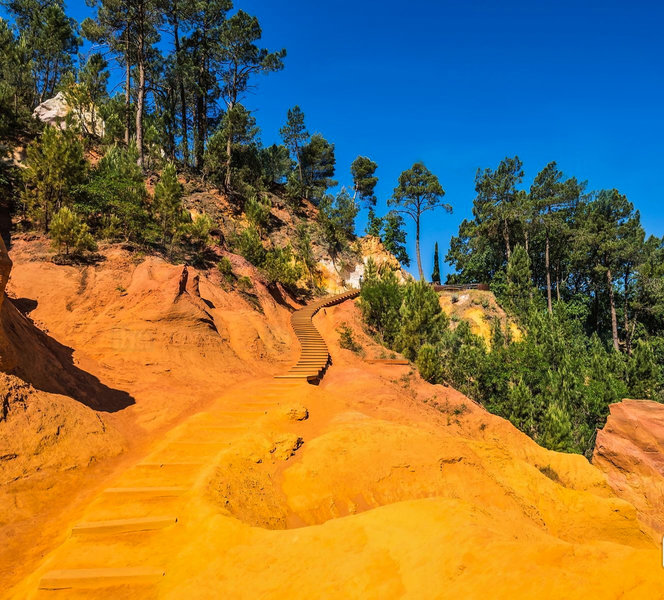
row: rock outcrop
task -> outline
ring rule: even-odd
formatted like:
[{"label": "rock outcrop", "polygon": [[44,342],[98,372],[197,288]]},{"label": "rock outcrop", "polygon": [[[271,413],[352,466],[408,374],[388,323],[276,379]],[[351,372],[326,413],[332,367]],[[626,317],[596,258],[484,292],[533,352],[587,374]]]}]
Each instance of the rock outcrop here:
[{"label": "rock outcrop", "polygon": [[593,464],[606,473],[609,484],[617,495],[635,506],[641,519],[660,534],[664,534],[664,405],[651,401],[626,399],[610,406],[610,415],[604,428],[598,431],[593,460]]},{"label": "rock outcrop", "polygon": [[72,119],[89,133],[93,133],[100,137],[104,135],[105,125],[103,120],[96,112],[94,115],[89,111],[75,111],[70,107],[64,94],[60,92],[55,96],[45,101],[38,105],[33,112],[33,116],[44,123],[63,129],[67,128],[67,116],[71,114]]}]

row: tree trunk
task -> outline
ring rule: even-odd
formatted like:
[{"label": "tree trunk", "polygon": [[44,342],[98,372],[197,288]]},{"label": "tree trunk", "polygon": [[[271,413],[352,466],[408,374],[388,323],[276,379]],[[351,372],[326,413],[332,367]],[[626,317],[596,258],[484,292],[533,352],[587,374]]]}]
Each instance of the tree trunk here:
[{"label": "tree trunk", "polygon": [[617,324],[617,320],[613,285],[611,269],[607,269],[607,281],[610,305],[612,331],[613,345],[615,350],[619,352],[619,344]]},{"label": "tree trunk", "polygon": [[232,150],[232,122],[232,118],[230,114],[234,107],[234,104],[231,102],[228,106],[227,112],[228,118],[228,124],[229,128],[226,146],[226,167],[225,184],[226,190],[230,190],[231,186],[231,172]]},{"label": "tree trunk", "polygon": [[303,184],[303,174],[302,165],[299,148],[296,145],[296,152],[298,164],[299,177],[300,179],[300,184]]},{"label": "tree trunk", "polygon": [[626,353],[631,355],[631,336],[629,330],[629,301],[628,292],[630,272],[629,269],[627,269],[624,276],[624,318],[625,340],[625,349]]},{"label": "tree trunk", "polygon": [[129,26],[128,24],[125,33],[125,59],[126,63],[125,72],[125,144],[128,146],[130,142],[131,116],[130,105],[131,107],[131,72],[130,55],[129,32]]},{"label": "tree trunk", "polygon": [[561,298],[560,287],[561,283],[560,266],[560,262],[558,262],[556,268],[556,294],[558,302],[560,302]]},{"label": "tree trunk", "polygon": [[509,262],[511,255],[511,253],[509,227],[507,219],[504,219],[503,224],[503,236],[505,241],[506,247],[506,253],[507,261]]},{"label": "tree trunk", "polygon": [[143,119],[145,96],[145,58],[144,54],[145,46],[145,32],[144,28],[145,22],[145,4],[141,0],[140,5],[138,21],[137,59],[138,73],[137,100],[136,123],[136,143],[138,151],[138,165],[142,168],[144,164],[143,131]]},{"label": "tree trunk", "polygon": [[420,248],[420,220],[419,215],[416,219],[416,253],[418,269],[420,280],[424,280],[425,278],[422,266]]},{"label": "tree trunk", "polygon": [[136,143],[138,150],[138,165],[143,167],[144,163],[143,132],[143,119],[145,92],[145,67],[142,55],[138,58],[138,74],[139,78],[137,100],[136,125]]},{"label": "tree trunk", "polygon": [[527,229],[524,229],[525,243],[525,249],[527,254],[529,255],[529,235]]},{"label": "tree trunk", "polygon": [[548,310],[551,315],[552,311],[552,301],[551,286],[550,263],[550,242],[548,229],[546,233],[545,246],[545,262],[546,278],[547,298],[547,302]]},{"label": "tree trunk", "polygon": [[185,165],[189,164],[188,126],[187,119],[187,114],[186,97],[183,78],[182,77],[182,69],[181,50],[179,36],[179,23],[177,17],[177,7],[174,10],[175,15],[174,24],[174,41],[176,57],[177,71],[177,83],[179,90],[181,114],[182,147],[183,151],[183,158]]}]

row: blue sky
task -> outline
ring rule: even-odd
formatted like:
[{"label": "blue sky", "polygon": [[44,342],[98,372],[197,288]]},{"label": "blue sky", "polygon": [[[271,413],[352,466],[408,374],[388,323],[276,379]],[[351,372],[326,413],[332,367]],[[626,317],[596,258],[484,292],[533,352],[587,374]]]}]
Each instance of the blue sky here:
[{"label": "blue sky", "polygon": [[[664,8],[660,2],[568,1],[549,2],[505,0],[501,2],[412,0],[408,2],[341,0],[326,3],[301,0],[244,0],[235,6],[260,17],[266,47],[288,49],[285,71],[260,78],[257,91],[244,102],[255,111],[265,144],[277,141],[288,108],[298,103],[304,111],[310,132],[320,132],[337,146],[337,179],[350,186],[349,164],[358,153],[369,156],[379,164],[378,211],[382,215],[400,172],[421,159],[440,179],[455,213],[430,212],[422,233],[423,260],[427,276],[431,271],[433,245],[437,239],[443,256],[462,219],[471,216],[476,168],[495,167],[504,156],[518,154],[524,163],[527,184],[548,161],[555,159],[566,174],[588,180],[590,189],[617,187],[639,208],[648,234],[664,235],[664,195],[661,176],[664,165],[664,37],[661,32]],[[68,12],[77,18],[90,12],[83,1],[68,2]],[[414,259],[414,233],[409,222],[408,250]],[[358,224],[361,231],[366,217],[362,213]]]}]

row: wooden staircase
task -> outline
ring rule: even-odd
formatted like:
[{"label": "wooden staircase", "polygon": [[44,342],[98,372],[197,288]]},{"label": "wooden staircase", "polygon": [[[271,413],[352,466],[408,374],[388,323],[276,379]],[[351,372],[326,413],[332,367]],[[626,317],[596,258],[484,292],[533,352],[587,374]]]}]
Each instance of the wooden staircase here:
[{"label": "wooden staircase", "polygon": [[356,298],[359,294],[360,290],[354,289],[341,294],[325,298],[308,305],[294,313],[291,318],[291,324],[301,345],[301,351],[299,360],[286,374],[275,376],[280,379],[293,379],[305,380],[310,383],[317,383],[322,377],[329,364],[330,358],[329,352],[324,340],[313,324],[312,319],[320,309],[338,304],[350,299]]}]

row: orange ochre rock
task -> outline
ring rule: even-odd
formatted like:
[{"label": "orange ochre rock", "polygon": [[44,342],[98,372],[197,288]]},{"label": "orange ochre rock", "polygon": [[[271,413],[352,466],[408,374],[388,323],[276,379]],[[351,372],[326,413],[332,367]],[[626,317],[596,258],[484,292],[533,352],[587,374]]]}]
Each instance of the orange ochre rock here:
[{"label": "orange ochre rock", "polygon": [[598,431],[593,459],[593,464],[602,470],[607,474],[609,484],[618,496],[633,504],[637,510],[641,519],[660,534],[664,536],[664,405],[653,401],[626,399],[610,406],[610,415],[604,428]]}]

